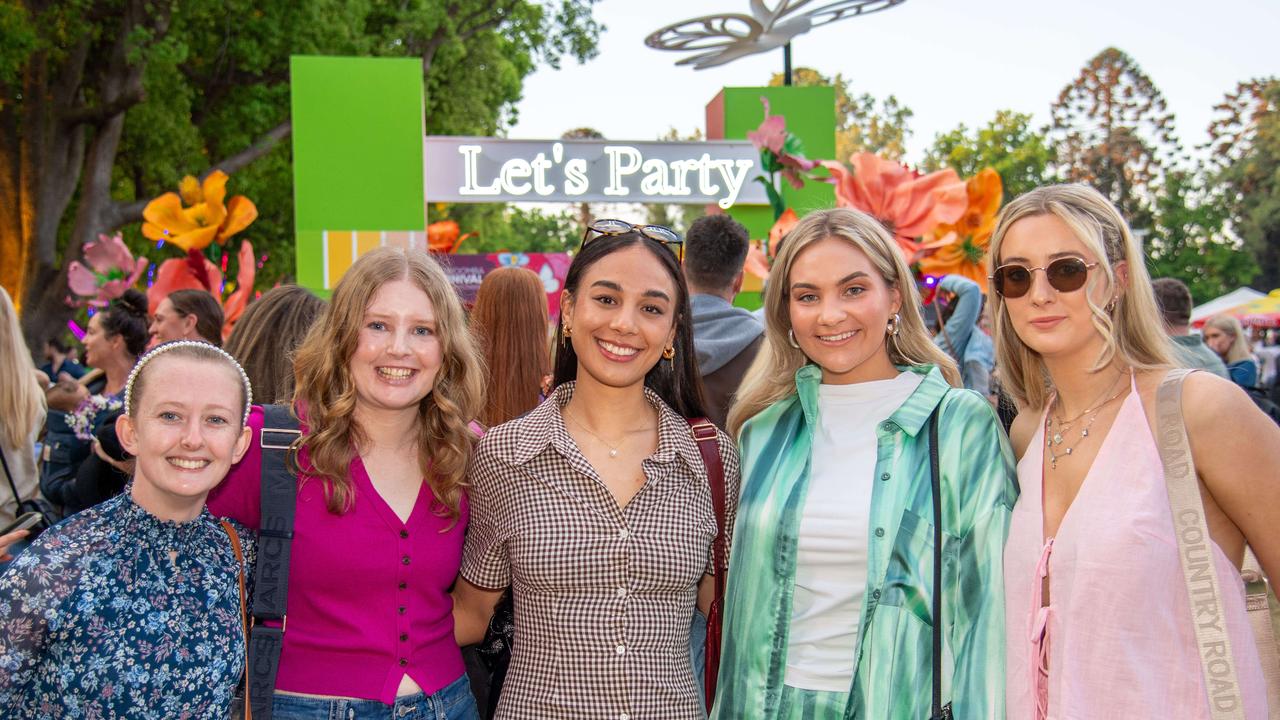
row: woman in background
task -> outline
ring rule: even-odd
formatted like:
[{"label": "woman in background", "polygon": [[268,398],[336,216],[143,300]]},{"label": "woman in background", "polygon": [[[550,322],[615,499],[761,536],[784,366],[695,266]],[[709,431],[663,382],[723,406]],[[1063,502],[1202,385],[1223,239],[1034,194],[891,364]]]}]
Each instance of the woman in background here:
[{"label": "woman in background", "polygon": [[[39,492],[34,453],[35,438],[44,421],[46,409],[44,390],[37,378],[37,372],[23,338],[15,309],[7,292],[0,286],[0,456],[4,457],[0,474],[7,474],[8,478],[0,478],[0,527],[7,526],[17,518],[19,502],[31,499]],[[15,487],[19,497],[13,497]],[[29,533],[22,531],[22,538]]]},{"label": "woman in background", "polygon": [[1224,314],[1212,317],[1206,322],[1202,332],[1205,342],[1226,364],[1230,379],[1238,385],[1246,389],[1258,386],[1259,365],[1251,352],[1242,326],[1238,319],[1233,316]]},{"label": "woman in background", "polygon": [[199,340],[221,347],[224,315],[219,303],[209,292],[199,289],[183,289],[175,291],[160,301],[153,315],[149,328],[153,345],[178,340]]},{"label": "woman in background", "polygon": [[294,354],[314,322],[323,313],[326,303],[303,287],[295,285],[283,285],[271,289],[250,304],[235,326],[226,343],[226,350],[241,363],[251,381],[256,399],[263,404],[283,404],[292,401],[294,389]]},{"label": "woman in background", "polygon": [[547,349],[548,319],[546,294],[541,281],[535,273],[523,268],[505,267],[489,272],[481,283],[471,315],[471,326],[476,335],[490,375],[495,381],[490,384],[485,408],[479,419],[486,427],[494,427],[522,415],[537,406],[543,399],[542,390],[550,365]]}]

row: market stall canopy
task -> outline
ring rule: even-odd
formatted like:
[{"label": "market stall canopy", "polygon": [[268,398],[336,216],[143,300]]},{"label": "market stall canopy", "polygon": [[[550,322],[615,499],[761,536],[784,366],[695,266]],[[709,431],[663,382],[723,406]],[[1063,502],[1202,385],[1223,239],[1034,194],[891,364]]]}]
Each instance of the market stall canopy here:
[{"label": "market stall canopy", "polygon": [[[1247,327],[1256,327],[1269,328],[1280,327],[1280,288],[1267,295],[1259,297],[1251,301],[1225,310],[1216,314],[1229,314],[1240,320],[1241,324]],[[1203,325],[1203,320],[1192,323],[1198,326]]]},{"label": "market stall canopy", "polygon": [[1213,316],[1258,299],[1265,297],[1264,293],[1245,287],[1238,289],[1193,308],[1191,316],[1191,322],[1194,327],[1202,326],[1204,321]]}]

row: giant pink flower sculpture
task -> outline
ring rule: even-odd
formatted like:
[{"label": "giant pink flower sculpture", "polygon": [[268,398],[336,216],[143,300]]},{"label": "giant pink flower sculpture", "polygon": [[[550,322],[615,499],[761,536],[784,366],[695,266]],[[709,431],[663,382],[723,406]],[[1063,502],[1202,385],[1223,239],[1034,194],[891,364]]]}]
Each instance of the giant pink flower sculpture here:
[{"label": "giant pink flower sculpture", "polygon": [[81,297],[79,301],[68,298],[70,304],[85,304],[97,307],[104,307],[136,283],[148,266],[148,260],[144,257],[134,258],[123,242],[122,237],[118,234],[113,236],[99,235],[97,241],[91,241],[84,246],[83,251],[88,267],[73,259],[68,265],[68,284],[72,292]]},{"label": "giant pink flower sculpture", "polygon": [[881,158],[871,153],[857,153],[850,157],[852,172],[841,163],[826,160],[822,164],[831,173],[828,181],[836,185],[836,205],[861,210],[880,220],[894,236],[909,265],[915,263],[928,251],[947,243],[950,239],[925,243],[918,239],[945,223],[953,223],[960,219],[968,206],[968,197],[965,184],[951,168],[921,176],[897,162]]}]

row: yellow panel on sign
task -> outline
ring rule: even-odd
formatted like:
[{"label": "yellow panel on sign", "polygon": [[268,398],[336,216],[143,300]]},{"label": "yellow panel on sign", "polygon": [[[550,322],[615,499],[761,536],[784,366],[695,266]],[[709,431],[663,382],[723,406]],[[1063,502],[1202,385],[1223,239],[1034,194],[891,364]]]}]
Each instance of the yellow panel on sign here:
[{"label": "yellow panel on sign", "polygon": [[325,274],[325,288],[329,289],[334,287],[338,281],[354,261],[353,254],[353,234],[349,231],[326,231],[324,235],[324,249],[326,261]]}]

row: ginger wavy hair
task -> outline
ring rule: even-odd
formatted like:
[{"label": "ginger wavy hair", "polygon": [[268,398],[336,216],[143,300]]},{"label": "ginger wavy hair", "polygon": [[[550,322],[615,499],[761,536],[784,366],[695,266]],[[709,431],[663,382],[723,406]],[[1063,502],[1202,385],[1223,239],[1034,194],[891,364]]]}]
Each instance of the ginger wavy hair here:
[{"label": "ginger wavy hair", "polygon": [[[1061,220],[1098,260],[1097,272],[1091,271],[1084,289],[1093,324],[1104,344],[1091,372],[1100,371],[1117,359],[1136,371],[1163,369],[1174,366],[1172,343],[1166,335],[1141,247],[1117,209],[1096,189],[1080,183],[1043,186],[1021,195],[1002,209],[989,246],[993,269],[1002,265],[1003,246],[1010,227],[1023,218],[1051,215]],[[1041,411],[1052,396],[1051,379],[1041,356],[1022,341],[1012,323],[1005,299],[993,290],[990,295],[997,363],[1004,388],[1020,407]],[[1101,282],[1114,291],[1116,303],[1111,314],[1088,297]],[[1123,262],[1127,267],[1127,285],[1122,285],[1114,267]]]},{"label": "ginger wavy hair", "polygon": [[457,520],[467,465],[475,438],[468,424],[483,408],[485,374],[483,362],[466,324],[462,304],[440,265],[424,251],[383,246],[364,255],[343,275],[318,322],[313,325],[295,355],[294,413],[305,418],[310,431],[297,442],[309,452],[307,473],[324,481],[329,512],[340,514],[354,506],[356,489],[347,473],[357,448],[368,441],[354,416],[358,397],[349,367],[367,309],[377,291],[388,282],[406,280],[424,292],[431,301],[443,359],[431,392],[419,402],[417,421],[419,464],[433,493],[448,517]]},{"label": "ginger wavy hair", "polygon": [[489,272],[481,283],[471,315],[471,326],[482,348],[491,377],[500,380],[489,387],[486,405],[480,417],[484,424],[491,427],[504,423],[528,412],[539,404],[543,378],[550,372],[550,359],[547,342],[549,323],[545,289],[538,275],[524,268],[504,267]]},{"label": "ginger wavy hair", "polygon": [[923,321],[920,296],[912,274],[894,240],[878,220],[862,212],[845,208],[817,211],[806,216],[787,235],[773,264],[764,294],[766,328],[765,341],[745,377],[727,420],[729,434],[737,435],[746,421],[776,402],[796,393],[795,373],[810,361],[803,351],[790,345],[790,272],[797,256],[807,247],[828,238],[843,240],[866,254],[888,287],[898,289],[901,299],[897,336],[886,339],[886,349],[893,364],[900,366],[936,365],[951,386],[961,387],[960,375],[953,359],[935,345]]}]

